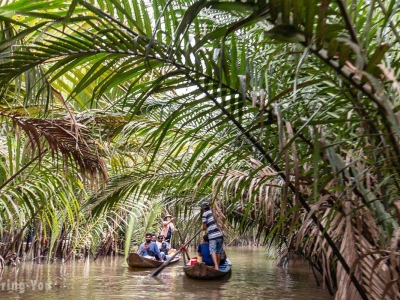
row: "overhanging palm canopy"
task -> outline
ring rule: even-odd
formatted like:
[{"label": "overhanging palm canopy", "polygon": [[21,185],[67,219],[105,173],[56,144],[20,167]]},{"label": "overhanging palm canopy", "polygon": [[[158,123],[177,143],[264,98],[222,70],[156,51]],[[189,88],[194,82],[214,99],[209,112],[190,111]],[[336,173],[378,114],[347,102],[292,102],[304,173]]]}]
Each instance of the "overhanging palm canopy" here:
[{"label": "overhanging palm canopy", "polygon": [[[143,155],[140,167],[128,178],[118,174],[100,200],[109,207],[133,193],[152,195],[210,195],[225,205],[225,212],[236,217],[235,222],[243,225],[243,214],[238,214],[243,207],[246,219],[258,210],[255,199],[264,199],[266,184],[280,191],[273,205],[280,210],[271,210],[271,204],[264,204],[265,215],[273,215],[289,248],[298,249],[325,277],[330,286],[339,290],[338,299],[352,295],[363,298],[398,297],[398,242],[399,223],[395,216],[398,205],[400,163],[398,106],[400,89],[398,81],[399,61],[398,6],[395,1],[361,1],[347,5],[344,1],[315,1],[259,1],[252,3],[221,1],[101,1],[97,2],[75,1],[68,5],[60,1],[27,2],[19,1],[0,7],[3,29],[0,80],[3,104],[9,106],[17,99],[21,103],[41,106],[46,114],[60,92],[67,107],[80,111],[94,108],[123,115],[128,123],[122,132],[135,141],[136,151]],[[260,171],[271,166],[274,175],[264,179]],[[135,180],[120,186],[121,177]],[[258,168],[251,168],[251,158],[258,161]],[[268,232],[279,228],[266,226]],[[281,185],[274,183],[278,178],[283,181]]]}]

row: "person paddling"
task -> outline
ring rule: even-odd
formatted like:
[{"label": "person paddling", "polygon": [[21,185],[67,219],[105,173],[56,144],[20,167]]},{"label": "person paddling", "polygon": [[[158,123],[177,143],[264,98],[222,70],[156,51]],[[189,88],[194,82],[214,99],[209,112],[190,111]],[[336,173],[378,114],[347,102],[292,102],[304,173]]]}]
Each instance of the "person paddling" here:
[{"label": "person paddling", "polygon": [[168,214],[164,217],[162,224],[162,230],[160,235],[162,235],[165,237],[165,241],[171,243],[172,233],[172,232],[176,230],[176,229],[173,223],[172,224],[173,219],[174,219],[172,215]]},{"label": "person paddling", "polygon": [[223,235],[216,225],[213,215],[210,208],[209,202],[202,202],[201,207],[203,212],[202,219],[202,230],[207,230],[209,242],[209,248],[212,259],[214,263],[214,268],[219,271],[219,266],[221,258],[221,255],[223,251]]}]

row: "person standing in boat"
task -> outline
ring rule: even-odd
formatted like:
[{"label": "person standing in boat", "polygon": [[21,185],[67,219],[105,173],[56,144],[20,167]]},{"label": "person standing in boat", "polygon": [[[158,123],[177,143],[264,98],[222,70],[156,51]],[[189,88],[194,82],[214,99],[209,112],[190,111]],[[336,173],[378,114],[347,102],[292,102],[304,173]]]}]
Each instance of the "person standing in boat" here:
[{"label": "person standing in boat", "polygon": [[145,242],[141,244],[138,251],[138,255],[141,256],[152,259],[160,260],[164,260],[164,254],[160,252],[155,242],[152,242],[152,233],[146,233],[145,238]]},{"label": "person standing in boat", "polygon": [[172,215],[168,214],[164,217],[162,224],[162,230],[160,235],[162,235],[165,237],[165,241],[171,243],[172,233],[173,231],[177,230],[172,222],[174,218],[173,217]]},{"label": "person standing in boat", "polygon": [[209,248],[210,252],[214,265],[215,270],[219,270],[219,266],[221,258],[221,255],[223,251],[223,235],[216,225],[212,212],[210,208],[209,202],[202,202],[201,207],[203,212],[202,219],[202,230],[207,230],[209,242]]},{"label": "person standing in boat", "polygon": [[214,263],[212,258],[210,254],[209,241],[208,235],[207,234],[203,236],[203,243],[199,244],[197,251],[199,256],[202,258],[202,262],[206,264],[208,266],[214,266]]}]

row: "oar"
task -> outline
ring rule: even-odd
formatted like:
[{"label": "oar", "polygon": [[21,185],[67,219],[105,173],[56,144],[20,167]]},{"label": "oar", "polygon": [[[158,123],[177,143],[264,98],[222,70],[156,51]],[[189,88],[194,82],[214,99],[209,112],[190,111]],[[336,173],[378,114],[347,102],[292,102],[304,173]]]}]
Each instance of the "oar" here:
[{"label": "oar", "polygon": [[180,249],[176,252],[156,270],[150,275],[153,277],[154,277],[158,275],[165,267],[169,265],[169,264],[175,257],[178,254],[191,243],[194,239],[202,230],[201,228],[189,241],[179,248]]},{"label": "oar", "polygon": [[[181,241],[181,244],[185,243],[184,242],[184,240],[179,230],[177,230]],[[190,257],[187,251],[185,250],[184,252],[186,253],[188,261],[189,259],[190,261]]]}]

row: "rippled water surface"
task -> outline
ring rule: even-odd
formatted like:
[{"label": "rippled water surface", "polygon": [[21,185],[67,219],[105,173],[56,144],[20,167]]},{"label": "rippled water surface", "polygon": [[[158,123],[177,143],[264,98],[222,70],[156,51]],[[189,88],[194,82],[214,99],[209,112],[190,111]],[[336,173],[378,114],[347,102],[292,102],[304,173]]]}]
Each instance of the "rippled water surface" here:
[{"label": "rippled water surface", "polygon": [[232,262],[232,273],[230,278],[214,281],[201,281],[187,278],[182,271],[182,261],[164,269],[157,278],[147,276],[155,269],[133,270],[128,268],[123,257],[108,257],[103,259],[82,261],[73,261],[63,264],[59,263],[38,265],[30,262],[22,263],[19,268],[7,267],[0,281],[0,299],[134,299],[195,299],[285,299],[290,300],[333,299],[326,290],[316,286],[311,270],[305,265],[296,264],[285,269],[275,267],[276,262],[267,259],[264,249],[234,248],[228,248],[227,253]]}]

